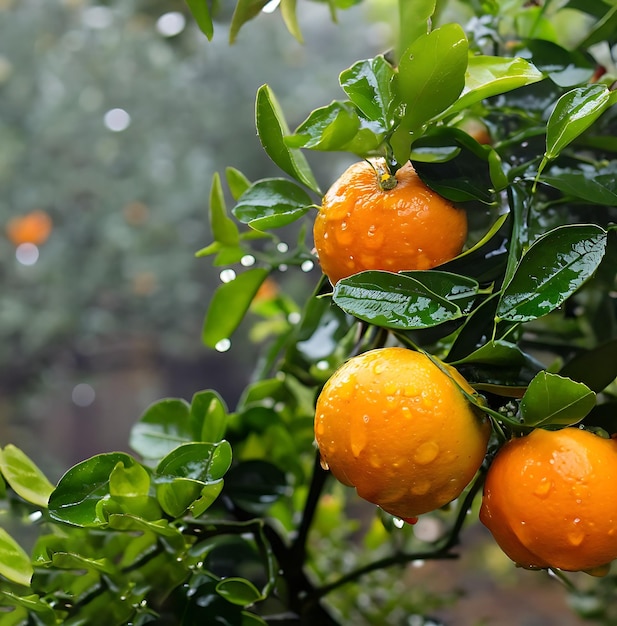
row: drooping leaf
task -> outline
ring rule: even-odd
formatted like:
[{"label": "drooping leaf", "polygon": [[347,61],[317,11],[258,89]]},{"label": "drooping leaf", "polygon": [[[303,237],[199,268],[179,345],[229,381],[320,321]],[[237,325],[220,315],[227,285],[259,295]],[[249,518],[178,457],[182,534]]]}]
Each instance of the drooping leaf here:
[{"label": "drooping leaf", "polygon": [[427,34],[430,30],[430,18],[434,14],[436,6],[436,0],[407,0],[397,3],[399,12],[399,26],[398,55],[401,56],[403,52],[417,39],[421,36]]},{"label": "drooping leaf", "polygon": [[554,229],[536,240],[523,257],[516,269],[512,278],[503,291],[496,314],[497,318],[519,322],[536,319],[553,311],[589,279],[600,264],[606,248],[607,234],[602,228],[594,225],[568,225]]},{"label": "drooping leaf", "polygon": [[220,341],[229,339],[242,320],[260,286],[268,275],[269,271],[263,268],[253,268],[240,274],[233,280],[218,287],[211,301],[206,315],[202,332],[202,340],[207,347],[215,348]]},{"label": "drooping leaf", "polygon": [[304,190],[292,181],[282,178],[270,178],[259,180],[242,194],[232,212],[238,220],[258,230],[265,230],[282,227],[295,221],[305,214],[313,205],[310,197]]},{"label": "drooping leaf", "polygon": [[297,1],[295,0],[281,0],[280,9],[284,22],[288,30],[295,38],[298,42],[303,43],[303,38],[297,17],[296,7]]},{"label": "drooping leaf", "polygon": [[133,426],[130,436],[130,447],[145,459],[160,459],[179,445],[192,440],[192,434],[190,426],[190,407],[184,399],[169,398],[158,401],[149,407],[139,421]]},{"label": "drooping leaf", "polygon": [[7,482],[16,493],[26,501],[46,509],[49,497],[54,487],[43,473],[25,453],[12,444],[8,444],[0,453],[0,471]]},{"label": "drooping leaf", "polygon": [[5,529],[0,527],[0,575],[12,582],[29,587],[33,572],[33,567],[29,556],[24,550],[11,536]]},{"label": "drooping leaf", "polygon": [[463,314],[458,306],[444,297],[434,293],[418,280],[404,275],[381,271],[366,271],[339,281],[335,287],[333,295],[334,302],[346,312],[358,318],[379,326],[402,330],[408,330],[433,327],[444,322],[460,318]]},{"label": "drooping leaf", "polygon": [[259,138],[264,149],[273,162],[282,170],[317,193],[320,193],[318,184],[305,157],[300,150],[288,146],[284,140],[285,136],[291,134],[279,103],[269,85],[264,85],[257,91],[256,102],[256,125]]},{"label": "drooping leaf", "polygon": [[269,1],[270,0],[237,0],[235,9],[232,16],[229,34],[229,42],[233,44],[235,42],[240,29],[244,24],[257,16]]},{"label": "drooping leaf", "polygon": [[584,418],[595,405],[595,394],[586,385],[558,375],[544,371],[537,374],[530,384],[521,401],[521,414],[526,426],[535,426],[560,425],[565,426],[575,424]]},{"label": "drooping leaf", "polygon": [[210,225],[213,239],[227,246],[237,246],[239,241],[239,232],[236,223],[228,216],[220,178],[217,171],[213,176],[210,194],[209,209]]},{"label": "drooping leaf", "polygon": [[186,0],[188,6],[198,26],[210,41],[214,35],[212,17],[208,5],[208,0]]}]

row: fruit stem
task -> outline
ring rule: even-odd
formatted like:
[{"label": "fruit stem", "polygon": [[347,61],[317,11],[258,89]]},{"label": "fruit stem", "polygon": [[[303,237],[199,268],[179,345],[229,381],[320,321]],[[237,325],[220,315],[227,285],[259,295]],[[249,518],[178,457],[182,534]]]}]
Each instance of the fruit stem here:
[{"label": "fruit stem", "polygon": [[398,180],[393,172],[390,164],[387,158],[383,164],[379,162],[376,166],[376,171],[380,188],[384,191],[389,191],[395,188],[398,184]]}]

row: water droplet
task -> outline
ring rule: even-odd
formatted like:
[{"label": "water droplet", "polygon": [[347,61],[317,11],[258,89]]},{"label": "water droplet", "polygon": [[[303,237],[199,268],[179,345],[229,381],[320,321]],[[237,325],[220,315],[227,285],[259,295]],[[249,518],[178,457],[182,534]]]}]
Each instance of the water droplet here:
[{"label": "water droplet", "polygon": [[216,351],[220,352],[224,352],[228,351],[231,347],[231,341],[229,338],[225,338],[220,340],[214,346]]},{"label": "water droplet", "polygon": [[340,399],[344,400],[348,399],[352,396],[355,391],[356,385],[356,378],[354,374],[350,374],[347,378],[343,380],[337,388],[337,392]]},{"label": "water droplet", "polygon": [[220,280],[224,283],[228,283],[232,281],[236,278],[236,272],[232,269],[229,268],[222,270],[219,275]]},{"label": "water droplet", "polygon": [[255,257],[253,255],[247,254],[249,255],[245,255],[241,258],[240,262],[242,266],[247,267],[254,265],[256,261]]},{"label": "water droplet", "polygon": [[301,265],[301,270],[304,272],[310,272],[314,267],[314,262],[310,260],[305,260]]},{"label": "water droplet", "polygon": [[363,426],[363,424],[353,426],[350,432],[350,442],[352,454],[357,458],[359,456],[366,446],[368,438],[366,430]]},{"label": "water droplet", "polygon": [[433,441],[427,441],[418,446],[413,456],[414,461],[420,465],[427,465],[436,459],[439,453],[439,445]]},{"label": "water droplet", "polygon": [[413,484],[410,489],[411,493],[414,495],[420,496],[424,495],[428,493],[431,487],[431,483],[426,479],[417,479]]},{"label": "water droplet", "polygon": [[284,253],[288,251],[289,249],[289,247],[287,243],[283,242],[279,242],[276,246],[277,251],[281,253]]},{"label": "water droplet", "polygon": [[552,488],[553,484],[547,477],[543,477],[538,484],[535,489],[533,493],[540,498],[544,499],[548,496]]},{"label": "water droplet", "polygon": [[390,408],[395,408],[399,403],[399,399],[396,397],[398,396],[390,395],[386,397],[386,405]]},{"label": "water droplet", "polygon": [[394,382],[388,382],[384,387],[384,391],[385,391],[387,395],[393,395],[397,393],[398,389],[398,385]]},{"label": "water droplet", "polygon": [[363,421],[364,423],[368,423],[370,419],[370,416],[365,414],[363,417]]},{"label": "water droplet", "polygon": [[406,385],[403,389],[403,395],[406,397],[414,397],[418,395],[418,391],[414,386],[410,385]]},{"label": "water droplet", "polygon": [[404,519],[396,517],[393,517],[393,524],[396,528],[400,529],[404,527],[405,521]]},{"label": "water droplet", "polygon": [[320,371],[325,371],[329,369],[329,364],[327,360],[321,360],[316,363],[316,368]]},{"label": "water droplet", "polygon": [[373,366],[373,370],[374,374],[379,375],[385,371],[386,370],[386,366],[384,363],[380,362],[376,362]]},{"label": "water droplet", "polygon": [[346,221],[343,221],[341,224],[341,230],[344,231],[347,229],[348,225]]},{"label": "water droplet", "polygon": [[323,422],[322,416],[321,416],[316,420],[315,427],[315,431],[317,435],[323,435],[325,431],[325,426]]},{"label": "water droplet", "polygon": [[301,313],[295,311],[288,314],[287,318],[288,322],[293,325],[297,324],[300,322],[301,318]]},{"label": "water droplet", "polygon": [[320,457],[320,464],[321,468],[325,471],[327,471],[330,469],[328,464],[324,458],[322,457]]},{"label": "water droplet", "polygon": [[568,541],[572,546],[576,547],[580,545],[583,541],[585,537],[585,533],[584,529],[581,529],[579,525],[581,521],[581,519],[577,517],[573,521],[574,530],[567,533],[567,537]]}]

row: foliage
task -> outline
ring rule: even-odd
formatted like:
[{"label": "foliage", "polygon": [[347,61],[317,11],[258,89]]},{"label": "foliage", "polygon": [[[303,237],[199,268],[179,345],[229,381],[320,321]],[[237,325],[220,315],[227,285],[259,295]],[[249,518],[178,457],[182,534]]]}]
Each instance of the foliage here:
[{"label": "foliage", "polygon": [[[455,366],[475,388],[468,399],[493,418],[493,453],[511,433],[578,423],[616,432],[617,329],[615,199],[617,70],[606,52],[616,43],[615,7],[600,0],[536,3],[504,1],[471,2],[476,14],[468,23],[440,22],[432,0],[401,1],[401,49],[356,63],[339,77],[346,98],[314,110],[291,132],[273,90],[265,85],[257,93],[257,130],[262,146],[282,174],[252,181],[232,167],[225,170],[226,195],[219,175],[215,175],[209,200],[213,242],[199,252],[238,274],[214,293],[203,327],[203,341],[211,347],[229,339],[249,309],[262,316],[259,332],[270,340],[253,379],[232,411],[213,389],[197,393],[190,402],[169,398],[153,405],[134,428],[130,443],[137,456],[115,452],[98,455],[74,466],[52,487],[30,459],[10,445],[3,448],[1,463],[5,503],[14,518],[35,526],[38,532],[30,556],[6,530],[0,536],[3,624],[70,624],[336,624],[357,616],[358,603],[330,601],[334,591],[372,573],[421,559],[453,559],[459,535],[482,484],[482,472],[450,511],[435,514],[442,522],[440,536],[424,542],[398,520],[379,512],[356,534],[365,550],[352,569],[319,553],[320,540],[347,546],[356,524],[347,504],[355,502],[349,491],[330,484],[313,446],[314,399],[325,380],[349,355],[388,343],[398,343],[436,356]],[[382,153],[394,169],[409,159],[428,186],[466,207],[472,226],[470,247],[459,257],[436,270],[398,274],[367,272],[342,280],[333,290],[322,279],[304,303],[270,288],[274,271],[284,266],[307,270],[315,261],[307,235],[311,214],[322,193],[303,150],[349,152],[362,157]],[[232,22],[231,36],[266,3],[239,0]],[[189,2],[205,34],[211,34],[210,2]],[[585,589],[574,594],[577,607],[601,614]],[[275,231],[299,223],[295,245],[288,246]],[[294,3],[283,0],[281,10],[295,31]],[[490,138],[486,144],[474,139],[472,127],[480,122]],[[248,255],[255,263],[247,270],[239,261]],[[354,4],[330,0],[330,7]],[[425,610],[410,604],[408,614]]]}]

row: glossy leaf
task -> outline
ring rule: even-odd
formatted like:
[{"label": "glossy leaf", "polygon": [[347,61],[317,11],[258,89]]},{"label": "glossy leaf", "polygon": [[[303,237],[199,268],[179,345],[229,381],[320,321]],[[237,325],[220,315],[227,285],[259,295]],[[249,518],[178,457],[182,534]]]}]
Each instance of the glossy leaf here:
[{"label": "glossy leaf", "polygon": [[132,457],[125,453],[113,452],[94,456],[72,467],[63,475],[49,500],[49,512],[52,519],[72,525],[84,527],[98,527],[106,525],[107,521],[105,503],[110,498],[110,476],[117,465],[121,463],[127,468],[132,467],[136,462]]},{"label": "glossy leaf", "polygon": [[233,280],[218,287],[214,294],[207,311],[202,332],[202,339],[205,345],[215,348],[219,341],[229,339],[241,322],[259,288],[268,275],[269,271],[263,268],[253,268],[240,274]]},{"label": "glossy leaf", "polygon": [[12,582],[29,587],[33,573],[33,569],[29,555],[23,549],[9,534],[5,529],[0,527],[0,575]]},{"label": "glossy leaf", "polygon": [[479,287],[478,282],[472,278],[440,270],[418,270],[414,271],[401,272],[401,275],[417,280],[433,293],[438,295],[457,305],[462,313],[468,313],[478,293]]},{"label": "glossy leaf", "polygon": [[362,113],[367,119],[380,122],[385,132],[388,128],[388,124],[393,96],[392,91],[392,84],[395,71],[382,55],[371,59],[359,61],[350,68],[342,72],[340,76],[340,83],[350,100]]},{"label": "glossy leaf", "polygon": [[585,384],[594,392],[599,393],[603,390],[617,378],[617,338],[600,344],[589,350],[582,351],[564,364],[559,374]]},{"label": "glossy leaf", "polygon": [[421,36],[427,34],[430,30],[430,18],[434,14],[436,6],[436,0],[406,0],[397,3],[399,12],[399,39],[398,43],[399,51],[399,55]]},{"label": "glossy leaf", "polygon": [[257,92],[256,103],[256,125],[259,138],[264,149],[273,162],[282,170],[317,193],[320,193],[318,184],[305,157],[300,150],[290,147],[285,143],[284,138],[290,131],[280,106],[271,88],[267,85],[263,85]]},{"label": "glossy leaf", "polygon": [[264,514],[277,500],[290,493],[285,473],[276,466],[268,462],[260,460],[242,461],[227,473],[225,480],[226,484],[226,494],[241,508],[252,514]]},{"label": "glossy leaf", "polygon": [[538,238],[522,258],[511,280],[504,289],[496,314],[497,318],[519,322],[531,320],[541,317],[556,309],[586,281],[592,276],[600,263],[605,251],[607,236],[603,229],[594,225],[575,225],[559,227]]},{"label": "glossy leaf", "polygon": [[171,398],[158,401],[149,407],[139,421],[132,428],[130,438],[130,445],[140,456],[146,459],[160,459],[181,444],[193,440],[190,425],[190,407],[185,400]]},{"label": "glossy leaf", "polygon": [[[23,620],[29,619],[33,621],[31,623],[38,625],[57,625],[56,615],[50,605],[35,594],[20,595],[5,589],[0,591],[0,607],[6,607],[11,606],[16,607],[20,607],[30,612],[34,612],[37,617],[27,616]],[[4,620],[9,620],[8,615],[3,614]],[[7,623],[7,626],[12,625]]]},{"label": "glossy leaf", "polygon": [[239,233],[236,223],[228,216],[220,178],[218,172],[214,172],[210,193],[209,209],[210,225],[213,238],[217,241],[228,246],[233,246],[238,244],[239,240]]},{"label": "glossy leaf", "polygon": [[150,475],[143,465],[136,463],[127,467],[120,461],[113,469],[110,475],[110,496],[131,497],[146,496],[150,488]]},{"label": "glossy leaf", "polygon": [[229,35],[229,42],[233,44],[236,40],[239,30],[244,24],[257,16],[268,2],[270,0],[236,0],[236,4],[234,12],[232,16]]},{"label": "glossy leaf", "polygon": [[538,374],[531,382],[521,401],[521,414],[526,426],[553,425],[565,426],[574,424],[582,420],[593,408],[596,400],[595,395],[586,385],[558,375],[543,371]]},{"label": "glossy leaf", "polygon": [[540,177],[539,181],[560,190],[563,193],[591,203],[607,206],[617,206],[617,181],[615,173],[605,174],[583,171],[563,171],[550,174],[544,174]]},{"label": "glossy leaf", "polygon": [[542,80],[545,76],[534,65],[521,58],[508,58],[480,55],[470,56],[465,76],[465,85],[459,98],[439,117],[445,117],[468,108],[472,105],[487,98],[507,92]]},{"label": "glossy leaf", "polygon": [[245,607],[249,606],[262,599],[263,595],[249,580],[235,577],[227,577],[216,584],[216,591],[230,603]]},{"label": "glossy leaf", "polygon": [[517,345],[503,340],[494,340],[487,343],[465,357],[457,361],[450,361],[453,365],[458,365],[462,363],[480,363],[497,366],[517,366],[524,365],[528,358]]},{"label": "glossy leaf", "polygon": [[559,98],[548,120],[546,134],[546,144],[545,159],[554,159],[570,143],[589,127],[611,104],[614,100],[606,85],[595,84],[577,88],[568,92]]},{"label": "glossy leaf", "polygon": [[200,29],[210,41],[212,39],[214,32],[212,18],[208,6],[208,0],[185,0],[196,22]]},{"label": "glossy leaf", "polygon": [[[156,483],[156,494],[158,502],[165,513],[173,518],[180,518],[194,502],[199,499],[202,490],[204,486],[202,482],[193,479],[180,477],[168,479]],[[221,488],[222,486],[222,481],[218,481]]]},{"label": "glossy leaf", "polygon": [[255,183],[241,196],[232,212],[238,220],[258,230],[264,230],[281,227],[295,221],[307,212],[313,205],[311,199],[303,189],[291,181],[281,178],[261,179]]},{"label": "glossy leaf", "polygon": [[333,296],[334,302],[346,312],[360,319],[382,327],[404,330],[428,328],[462,316],[460,308],[445,298],[434,293],[418,280],[401,274],[379,271],[366,271],[339,281],[335,287]]},{"label": "glossy leaf", "polygon": [[224,482],[222,478],[221,480],[212,481],[202,486],[199,497],[194,500],[188,507],[189,510],[193,517],[199,517],[211,506],[218,497],[222,491],[224,486]]},{"label": "glossy leaf", "polygon": [[54,487],[43,473],[25,453],[10,443],[4,449],[0,450],[0,471],[9,485],[17,494],[26,501],[46,509],[49,497]]},{"label": "glossy leaf", "polygon": [[231,446],[226,440],[216,444],[192,442],[181,445],[172,451],[160,461],[156,469],[157,480],[160,477],[185,478],[204,483],[222,478],[230,467],[232,458]]},{"label": "glossy leaf", "polygon": [[194,394],[191,402],[190,417],[194,439],[198,441],[216,443],[222,440],[225,434],[227,423],[227,412],[225,404],[223,400],[217,392],[210,390],[206,390]]}]

